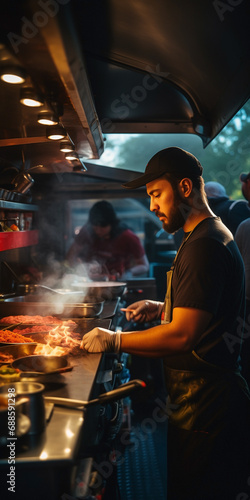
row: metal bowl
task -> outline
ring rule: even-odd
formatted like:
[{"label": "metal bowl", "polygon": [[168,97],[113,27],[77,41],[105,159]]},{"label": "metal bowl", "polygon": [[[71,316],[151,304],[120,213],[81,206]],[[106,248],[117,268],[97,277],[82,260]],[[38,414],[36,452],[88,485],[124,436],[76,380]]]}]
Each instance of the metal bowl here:
[{"label": "metal bowl", "polygon": [[15,395],[16,405],[17,405],[19,401],[22,402],[22,413],[26,415],[29,420],[30,424],[28,431],[29,434],[38,434],[44,430],[46,422],[45,413],[45,406],[43,396],[43,394],[45,387],[43,384],[35,382],[27,381],[29,382],[16,382],[12,384],[7,384],[1,387],[0,388],[0,395],[8,395],[9,393],[8,389],[11,389]]},{"label": "metal bowl", "polygon": [[102,313],[104,305],[104,301],[100,301],[102,302],[94,302],[78,303],[66,304],[64,305],[63,314],[64,317],[73,317],[78,318],[82,317],[87,318],[91,318],[99,316]]},{"label": "metal bowl", "polygon": [[70,286],[74,289],[83,292],[85,296],[91,298],[91,297],[95,298],[99,300],[111,300],[120,296],[122,296],[125,291],[126,287],[126,282],[104,281],[89,281],[89,282],[78,280],[79,281],[72,282]]},{"label": "metal bowl", "polygon": [[[13,386],[16,384],[13,383],[9,384],[5,384],[0,387],[0,445],[1,453],[8,450],[7,445],[11,441],[8,441],[9,431],[9,426],[10,422],[9,417],[10,412],[9,409],[12,402],[8,388],[11,388],[11,391],[13,391]],[[31,424],[30,420],[27,416],[22,413],[23,411],[24,404],[27,403],[28,399],[20,396],[20,399],[14,399],[15,406],[14,407],[15,409],[10,411],[15,411],[15,438],[18,438],[25,434],[29,431]]]},{"label": "metal bowl", "polygon": [[10,344],[3,346],[1,342],[0,345],[0,364],[6,364],[10,363],[8,362],[1,361],[1,354],[5,355],[9,355],[12,356],[13,360],[26,356],[33,355],[37,346],[37,343],[33,342],[35,343],[27,343],[17,344],[19,343],[14,344]]}]

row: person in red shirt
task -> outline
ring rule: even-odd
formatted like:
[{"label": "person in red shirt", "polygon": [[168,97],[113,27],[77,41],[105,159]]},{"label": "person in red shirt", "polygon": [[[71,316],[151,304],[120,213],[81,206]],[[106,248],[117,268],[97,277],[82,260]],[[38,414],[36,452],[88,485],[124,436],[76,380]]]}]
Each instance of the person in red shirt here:
[{"label": "person in red shirt", "polygon": [[105,276],[109,278],[127,279],[136,276],[145,276],[149,268],[148,260],[143,247],[138,237],[123,223],[118,219],[112,204],[105,200],[96,202],[90,209],[88,221],[81,229],[79,233],[76,237],[65,258],[73,268],[81,263],[88,264],[87,269],[91,278],[99,278]]}]

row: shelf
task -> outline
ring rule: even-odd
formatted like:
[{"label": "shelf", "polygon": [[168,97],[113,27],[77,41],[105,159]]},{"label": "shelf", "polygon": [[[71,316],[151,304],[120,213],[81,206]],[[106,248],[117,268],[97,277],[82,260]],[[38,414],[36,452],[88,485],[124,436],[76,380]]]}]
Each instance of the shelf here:
[{"label": "shelf", "polygon": [[32,230],[30,231],[22,231],[4,232],[0,232],[0,251],[2,251],[19,248],[30,246],[38,244],[38,230]]},{"label": "shelf", "polygon": [[14,210],[26,211],[33,212],[38,210],[38,206],[37,205],[27,204],[15,202],[10,201],[0,200],[0,208]]}]

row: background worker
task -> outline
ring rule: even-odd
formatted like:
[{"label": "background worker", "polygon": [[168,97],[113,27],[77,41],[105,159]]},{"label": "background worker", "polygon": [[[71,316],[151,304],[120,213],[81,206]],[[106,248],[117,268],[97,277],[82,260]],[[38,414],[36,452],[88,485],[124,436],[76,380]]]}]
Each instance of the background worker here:
[{"label": "background worker", "polygon": [[81,263],[88,264],[88,268],[91,278],[111,277],[121,279],[130,279],[137,276],[146,276],[149,268],[149,263],[143,247],[137,235],[118,219],[114,209],[110,202],[103,200],[96,203],[91,207],[87,224],[81,228],[66,256],[66,259],[69,263],[71,267],[76,267]]},{"label": "background worker", "polygon": [[222,500],[234,500],[239,492],[243,491],[249,474],[249,407],[250,395],[246,381],[241,377],[239,363],[244,313],[244,267],[239,251],[230,231],[210,209],[205,195],[201,164],[193,155],[179,148],[167,148],[157,153],[150,159],[144,175],[124,186],[132,189],[145,185],[151,200],[150,208],[162,222],[164,229],[171,234],[183,227],[184,239],[168,277],[167,291],[164,303],[145,300],[133,303],[126,315],[128,321],[147,322],[161,318],[161,323],[143,331],[131,331],[124,333],[116,333],[100,328],[93,329],[83,337],[82,348],[89,352],[120,351],[143,356],[163,357],[169,414],[168,437],[168,469],[167,474],[168,500]]}]

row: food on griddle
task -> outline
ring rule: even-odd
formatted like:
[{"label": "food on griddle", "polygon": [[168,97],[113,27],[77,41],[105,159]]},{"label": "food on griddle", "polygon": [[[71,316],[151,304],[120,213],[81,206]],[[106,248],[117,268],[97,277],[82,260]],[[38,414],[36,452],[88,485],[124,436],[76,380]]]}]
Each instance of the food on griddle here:
[{"label": "food on griddle", "polygon": [[76,323],[72,320],[67,320],[65,321],[53,316],[30,315],[29,315],[17,315],[13,316],[8,316],[0,319],[0,323],[5,324],[31,324],[33,325],[38,324],[62,324],[62,323],[66,325],[76,325]]},{"label": "food on griddle", "polygon": [[30,338],[26,336],[21,335],[17,333],[15,333],[9,330],[0,330],[0,342],[5,343],[25,343],[32,342],[34,341]]},{"label": "food on griddle", "polygon": [[15,360],[14,359],[13,355],[9,354],[0,353],[0,364],[3,363],[11,363]]},{"label": "food on griddle", "polygon": [[47,325],[34,325],[36,326],[32,326],[24,328],[19,328],[17,327],[12,330],[13,332],[23,334],[41,333],[45,333],[50,332],[51,329],[55,328],[55,326]]}]

